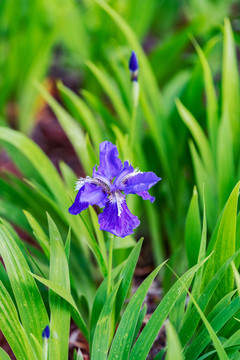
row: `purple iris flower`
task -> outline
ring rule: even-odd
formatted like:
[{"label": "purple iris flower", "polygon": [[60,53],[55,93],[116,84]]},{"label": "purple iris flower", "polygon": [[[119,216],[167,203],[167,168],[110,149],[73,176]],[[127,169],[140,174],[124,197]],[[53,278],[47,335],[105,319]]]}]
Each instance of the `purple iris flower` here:
[{"label": "purple iris flower", "polygon": [[104,208],[103,212],[98,216],[100,230],[104,230],[122,238],[133,233],[133,229],[139,226],[140,222],[137,216],[133,215],[128,208],[126,202],[126,194],[136,194],[140,196],[145,200],[149,200],[152,202],[156,199],[148,193],[148,190],[161,179],[152,172],[141,172],[130,165],[128,161],[122,162],[118,157],[118,152],[117,147],[110,142],[105,141],[100,144],[100,165],[93,168],[93,176],[79,179],[76,185],[76,189],[78,193],[73,204],[69,209],[70,214],[76,215],[87,209],[89,205],[97,205],[101,208]]}]

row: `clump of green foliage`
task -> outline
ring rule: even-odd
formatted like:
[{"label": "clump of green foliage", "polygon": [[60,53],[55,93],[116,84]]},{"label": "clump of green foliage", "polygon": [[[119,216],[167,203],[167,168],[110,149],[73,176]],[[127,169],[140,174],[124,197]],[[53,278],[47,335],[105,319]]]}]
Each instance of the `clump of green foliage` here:
[{"label": "clump of green foliage", "polygon": [[[174,27],[177,23],[176,4],[144,0],[140,7],[130,0],[127,4],[115,0],[110,6],[106,1],[98,0],[77,4],[73,1],[54,2],[39,0],[33,3],[23,2],[19,8],[4,0],[0,6],[4,11],[0,12],[3,57],[0,61],[3,75],[1,83],[0,109],[1,117],[0,142],[22,174],[22,179],[8,172],[0,175],[0,252],[4,265],[0,262],[0,328],[17,359],[68,359],[70,319],[72,318],[88,342],[92,359],[134,359],[145,360],[162,326],[166,328],[167,344],[153,359],[172,359],[238,359],[240,348],[239,337],[240,299],[239,276],[240,254],[238,198],[239,192],[239,77],[235,42],[230,21],[226,19],[222,28],[223,18],[230,13],[231,1],[203,2],[200,7],[190,0],[177,8],[188,18],[188,23],[178,31]],[[61,175],[40,148],[27,135],[33,125],[37,96],[43,97],[52,109],[73,147],[85,173],[90,173],[98,158],[98,144],[107,139],[117,144],[122,158],[127,159],[144,171],[153,171],[162,177],[163,182],[154,189],[156,200],[154,204],[140,203],[136,197],[129,200],[129,207],[141,218],[142,224],[135,236],[114,239],[113,254],[113,269],[108,267],[109,237],[99,229],[96,212],[92,207],[74,218],[67,211],[73,200],[76,175],[65,162],[59,163]],[[80,72],[83,76],[80,96],[59,81],[57,87],[61,103],[51,96],[40,82],[47,73],[55,48],[60,45],[62,49],[61,60],[68,69]],[[135,294],[131,295],[131,285],[142,245],[142,236],[151,241],[152,253],[157,268],[142,282]],[[147,306],[143,301],[156,275],[162,281],[164,294],[147,324],[143,327]],[[134,86],[130,80],[127,65],[131,49],[137,53],[139,61],[139,99],[133,98]],[[9,128],[5,109],[13,102],[18,106],[18,131]],[[145,37],[155,33],[167,36],[146,54],[140,45]],[[32,237],[37,245],[21,240],[11,225],[16,226]],[[47,325],[51,326],[49,340],[42,339],[42,332]],[[0,348],[0,357],[5,360],[11,358]],[[74,354],[74,360],[83,359],[80,350]],[[69,28],[61,24],[69,17]],[[211,16],[211,21],[206,21],[206,10]],[[161,9],[162,22],[156,21]],[[89,41],[98,35],[99,42]],[[76,33],[81,34],[82,42],[76,37]]]}]

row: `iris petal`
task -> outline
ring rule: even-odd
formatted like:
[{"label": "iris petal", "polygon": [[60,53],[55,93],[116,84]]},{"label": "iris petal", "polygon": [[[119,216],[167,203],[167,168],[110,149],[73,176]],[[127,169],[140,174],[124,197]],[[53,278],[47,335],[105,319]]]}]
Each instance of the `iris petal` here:
[{"label": "iris petal", "polygon": [[122,162],[118,157],[118,151],[116,146],[111,143],[112,142],[105,141],[100,144],[100,164],[96,172],[96,170],[95,169],[93,176],[97,176],[98,174],[104,177],[109,180],[111,180],[117,176],[123,167]]},{"label": "iris petal", "polygon": [[84,190],[82,193],[80,200],[84,202],[88,202],[90,206],[91,205],[97,205],[100,207],[104,207],[107,201],[108,194],[103,190],[103,188],[95,184],[91,183],[86,183],[85,186]]},{"label": "iris petal", "polygon": [[142,173],[137,173],[133,176],[127,179],[125,183],[124,193],[127,194],[137,194],[148,190],[159,181],[162,179],[158,177],[152,172],[144,172]]},{"label": "iris petal", "polygon": [[80,213],[82,211],[88,208],[89,205],[97,205],[100,207],[104,207],[107,201],[107,193],[100,187],[95,184],[89,183],[85,183],[79,190],[74,202],[72,206],[68,210],[70,214],[76,215]]},{"label": "iris petal", "polygon": [[121,171],[117,176],[114,181],[114,185],[120,190],[124,190],[123,189],[125,185],[121,184],[125,177],[134,172],[134,168],[130,165],[128,161],[126,161],[125,160],[124,165]]},{"label": "iris petal", "polygon": [[122,198],[121,205],[121,211],[119,216],[119,207],[116,201],[108,201],[102,213],[99,215],[98,220],[100,226],[100,230],[104,230],[109,232],[119,237],[124,237],[128,235],[133,234],[133,230],[140,225],[140,221],[139,221],[138,217],[133,215],[128,208],[126,202],[125,197]]},{"label": "iris petal", "polygon": [[143,199],[144,200],[150,200],[151,204],[152,203],[155,201],[155,197],[151,196],[148,192],[149,191],[144,191],[140,192],[137,192],[137,195],[141,196]]}]

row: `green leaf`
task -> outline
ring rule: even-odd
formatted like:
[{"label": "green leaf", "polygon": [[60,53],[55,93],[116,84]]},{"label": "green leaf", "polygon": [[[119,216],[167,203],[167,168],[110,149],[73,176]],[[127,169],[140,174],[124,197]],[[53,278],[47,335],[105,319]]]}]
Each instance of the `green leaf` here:
[{"label": "green leaf", "polygon": [[149,288],[152,282],[165,262],[153,271],[141,285],[133,296],[128,305],[124,313],[117,329],[117,331],[112,344],[108,360],[124,359],[128,358],[137,324],[138,319],[142,304]]},{"label": "green leaf", "polygon": [[[202,330],[192,343],[190,347],[186,348],[185,354],[186,360],[196,360],[202,352],[214,337],[216,341],[217,334],[231,318],[239,311],[240,307],[240,299],[236,298],[235,300],[226,307],[220,312],[218,312],[217,316],[210,322],[211,329],[209,333],[209,327]],[[225,350],[224,353],[220,350],[222,355],[221,354],[221,358],[218,352],[219,359],[229,359],[225,355]],[[215,346],[216,350],[221,346]],[[217,343],[219,344],[218,339]],[[210,335],[211,332],[211,337]],[[212,332],[213,329],[213,333]]]},{"label": "green leaf", "polygon": [[209,174],[200,158],[193,141],[190,140],[190,148],[193,164],[199,192],[202,201],[204,197],[203,190],[203,183],[204,187],[206,206],[207,211],[206,212],[208,222],[210,229],[214,229],[218,215],[218,206],[216,206],[218,200],[216,191],[216,187],[213,180]]},{"label": "green leaf", "polygon": [[88,331],[86,325],[84,321],[70,292],[67,292],[65,288],[57,283],[50,280],[48,280],[32,273],[31,274],[32,276],[60,296],[68,302],[73,308],[75,310],[78,317],[77,319],[78,321],[78,325],[79,327],[86,339],[88,339],[89,336]]},{"label": "green leaf", "polygon": [[235,180],[234,169],[234,164],[233,145],[230,126],[229,120],[224,112],[219,126],[218,135],[217,157],[218,177],[219,206],[220,211],[224,206],[234,185]]},{"label": "green leaf", "polygon": [[40,343],[42,336],[42,331],[49,322],[47,313],[38,288],[33,278],[29,273],[30,270],[26,261],[23,255],[12,236],[4,226],[0,224],[0,252],[4,262],[11,284],[18,308],[21,320],[24,328],[31,341],[30,334],[33,334]]},{"label": "green leaf", "polygon": [[110,334],[110,330],[111,314],[113,310],[114,305],[117,292],[121,283],[122,279],[120,279],[114,288],[112,292],[108,298],[101,312],[94,332],[93,341],[91,349],[91,358],[95,360],[103,360],[107,359],[108,346],[109,342]]},{"label": "green leaf", "polygon": [[134,342],[135,342],[139,332],[143,324],[143,322],[147,313],[147,304],[145,303],[142,308],[139,314],[135,330],[133,338],[131,347],[133,346]]},{"label": "green leaf", "polygon": [[43,250],[48,259],[50,258],[50,247],[48,239],[42,228],[33,216],[28,212],[24,210],[25,211],[23,211],[33,231],[33,233],[36,239]]},{"label": "green leaf", "polygon": [[224,24],[223,52],[223,61],[222,74],[223,78],[222,87],[222,112],[223,116],[229,124],[231,129],[231,135],[235,157],[236,162],[239,157],[239,133],[240,129],[239,118],[240,114],[239,99],[240,94],[239,91],[239,76],[234,39],[229,19],[225,19]]},{"label": "green leaf", "polygon": [[129,360],[133,360],[136,359],[141,360],[145,360],[156,337],[158,333],[169,313],[184,289],[183,284],[187,283],[188,284],[192,279],[197,270],[207,261],[209,257],[203,261],[187,271],[171,288],[162,300],[154,312],[146,325],[137,340],[130,354]]},{"label": "green leaf", "polygon": [[61,161],[59,163],[60,171],[62,175],[64,182],[67,186],[67,188],[70,198],[74,198],[76,194],[75,192],[76,180],[76,175],[74,172],[65,162]]},{"label": "green leaf", "polygon": [[8,354],[1,348],[0,349],[0,356],[1,360],[11,360]]},{"label": "green leaf", "polygon": [[[239,254],[240,250],[233,255],[225,262],[211,279],[209,283],[206,288],[202,291],[199,297],[198,304],[203,312],[205,310],[211,298],[214,296],[216,289],[231,263],[237,256]],[[179,337],[183,346],[185,346],[190,339],[196,329],[198,324],[200,320],[200,316],[195,308],[191,308],[191,311],[187,310],[183,320],[183,324],[179,332]],[[201,284],[197,283],[195,284],[200,287]],[[196,293],[194,290],[194,294]]]},{"label": "green leaf", "polygon": [[187,290],[190,297],[194,305],[199,313],[204,324],[212,340],[220,360],[228,360],[228,357],[220,341],[211,325],[208,321],[206,317],[199,306],[195,299],[190,292],[189,293],[187,286],[186,288],[184,282],[183,284],[186,290]]},{"label": "green leaf", "polygon": [[[4,335],[17,359],[22,360],[37,360],[37,356],[34,352],[30,342],[19,320],[18,313],[16,308],[12,300],[2,282],[0,280],[0,316],[1,330]],[[2,348],[0,351],[1,359],[4,359],[1,354]],[[6,359],[10,359],[8,356]]]},{"label": "green leaf", "polygon": [[[207,228],[206,213],[205,200],[205,196],[203,196],[203,224],[202,229],[201,242],[198,255],[198,263],[202,261],[205,257],[206,256],[207,238]],[[203,268],[201,268],[197,273],[194,281],[194,285],[192,291],[192,295],[195,297],[199,298],[201,286],[202,279],[203,273]]]},{"label": "green leaf", "polygon": [[163,360],[165,351],[165,348],[161,350],[154,358],[154,360]]},{"label": "green leaf", "polygon": [[111,100],[118,114],[119,118],[126,128],[128,127],[130,115],[127,110],[118,91],[118,90],[114,83],[112,83],[111,79],[107,74],[107,73],[99,68],[93,63],[89,61],[88,60],[87,65],[92,72],[98,80],[101,85]]},{"label": "green leaf", "polygon": [[96,211],[91,207],[89,207],[91,218],[94,228],[98,242],[100,251],[102,255],[103,260],[105,263],[105,267],[107,263],[107,254],[105,242],[104,235],[103,231],[99,230],[98,216],[97,215]]},{"label": "green leaf", "polygon": [[89,108],[81,98],[68,88],[58,81],[58,88],[68,108],[74,117],[88,133],[92,139],[96,149],[99,145],[104,139],[103,135],[97,119]]},{"label": "green leaf", "polygon": [[74,351],[74,355],[73,360],[84,360],[82,353],[79,347],[78,352],[75,348]]},{"label": "green leaf", "polygon": [[[226,340],[223,344],[224,349],[226,349],[228,356],[229,359],[235,360],[239,360],[239,346],[240,348],[239,341],[240,331],[238,331],[230,338]],[[206,359],[210,357],[210,355],[216,354],[216,350],[213,350],[208,352],[199,358],[198,359],[198,360],[202,360]],[[236,341],[236,345],[235,343]]]},{"label": "green leaf", "polygon": [[[49,360],[59,359],[60,360],[65,360],[68,356],[68,342],[70,326],[70,317],[71,313],[69,304],[60,296],[53,291],[50,290],[49,295],[49,301],[51,314],[50,323],[49,357]],[[70,284],[68,263],[60,234],[55,224],[49,215],[48,216],[50,244],[50,263],[49,280],[58,284],[64,288],[67,293],[70,293]]]},{"label": "green leaf", "polygon": [[235,282],[238,290],[238,293],[240,297],[240,276],[238,271],[233,261],[231,265],[234,273]]},{"label": "green leaf", "polygon": [[182,354],[181,342],[180,344],[180,342],[176,331],[171,323],[172,322],[168,322],[167,326],[166,324],[167,340],[167,345],[166,360],[174,360],[178,359],[179,360],[183,360],[184,358]]},{"label": "green leaf", "polygon": [[[198,263],[202,261],[205,258],[206,254],[207,234],[207,228],[206,215],[205,202],[204,189],[203,192],[203,224],[202,229],[201,242],[199,251],[198,256]],[[199,298],[200,294],[202,278],[203,274],[203,268],[200,268],[196,274],[193,287],[192,288],[192,294],[195,298]],[[182,321],[184,323],[185,320],[188,314],[192,307],[191,300],[190,298],[190,300],[186,310],[184,317]]]},{"label": "green leaf", "polygon": [[50,95],[40,83],[35,82],[35,86],[48,103],[56,115],[60,124],[71,142],[84,167],[84,168],[87,173],[92,170],[91,167],[86,149],[86,145],[85,136],[81,128],[74,118],[72,118],[66,110]]},{"label": "green leaf", "polygon": [[142,247],[143,239],[142,237],[137,243],[133,249],[128,257],[128,258],[120,273],[119,278],[122,279],[119,290],[117,296],[117,300],[115,312],[116,318],[116,322],[119,316],[126,297],[128,293],[131,283],[132,279],[139,256]]},{"label": "green leaf", "polygon": [[191,267],[197,263],[197,261],[201,240],[201,230],[200,217],[198,201],[198,193],[196,187],[194,187],[193,193],[188,212],[186,221],[185,230],[185,242],[188,259],[189,265]]},{"label": "green leaf", "polygon": [[99,97],[90,92],[86,90],[82,90],[81,92],[83,96],[86,101],[95,111],[101,118],[102,122],[103,122],[104,132],[106,134],[106,138],[108,138],[111,140],[112,135],[111,130],[112,125],[114,124],[119,127],[123,128],[125,126],[120,126],[121,125],[116,119],[110,111],[107,106],[105,106]]},{"label": "green leaf", "polygon": [[64,249],[66,256],[68,263],[69,261],[70,254],[71,242],[71,228],[70,226],[68,233],[64,248]]},{"label": "green leaf", "polygon": [[89,237],[88,245],[92,251],[97,261],[104,277],[105,276],[107,275],[107,266],[105,261],[106,257],[107,256],[104,257],[105,254],[102,254],[102,253],[93,233],[87,222],[84,218],[84,215],[80,214],[80,217],[88,233]]},{"label": "green leaf", "polygon": [[190,131],[197,145],[202,158],[204,164],[207,170],[213,179],[215,178],[215,175],[213,159],[210,146],[205,134],[204,133],[197,121],[193,116],[180,101],[178,98],[176,101],[176,105],[179,113],[183,121]]},{"label": "green leaf", "polygon": [[203,71],[205,87],[207,100],[207,115],[209,134],[211,142],[213,152],[216,156],[217,135],[218,119],[217,115],[218,111],[217,99],[210,67],[206,57],[204,53],[198,44],[194,39],[193,41],[200,60]]},{"label": "green leaf", "polygon": [[[122,280],[117,296],[117,299],[115,311],[115,321],[117,321],[125,299],[129,290],[133,275],[138,259],[142,245],[143,239],[140,239],[131,252],[128,258],[120,271],[119,275],[119,279],[123,279]],[[91,338],[92,340],[95,330],[96,324],[98,320],[101,311],[107,298],[107,278],[102,283],[97,292],[95,297],[94,304],[92,309],[90,326],[91,332]],[[112,273],[112,279],[114,280],[118,273],[117,267]],[[92,341],[89,342],[92,344]]]},{"label": "green leaf", "polygon": [[[63,211],[69,203],[69,200],[65,194],[65,189],[62,182],[56,169],[51,162],[39,147],[32,141],[24,135],[14,130],[6,128],[0,127],[0,141],[3,142],[12,157],[24,175],[31,179],[33,178],[41,181],[53,195],[58,204]],[[24,159],[18,157],[21,153]],[[60,197],[60,193],[62,196]]]},{"label": "green leaf", "polygon": [[[204,273],[203,284],[207,284],[220,267],[225,263],[227,259],[235,253],[236,226],[237,205],[240,185],[240,180],[233,190],[224,209],[217,235],[216,241],[213,248],[214,253],[207,265]],[[222,297],[233,289],[234,279],[232,269],[229,269],[224,276],[215,292],[213,302],[217,303]]]}]

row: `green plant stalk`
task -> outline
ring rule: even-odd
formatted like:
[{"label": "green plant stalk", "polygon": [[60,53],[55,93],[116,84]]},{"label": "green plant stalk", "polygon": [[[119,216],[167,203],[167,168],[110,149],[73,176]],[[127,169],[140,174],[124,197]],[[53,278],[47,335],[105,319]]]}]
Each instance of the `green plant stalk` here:
[{"label": "green plant stalk", "polygon": [[111,280],[112,264],[113,247],[113,241],[114,235],[112,234],[111,233],[110,238],[109,250],[108,257],[108,277],[107,292],[107,296],[109,297],[111,290]]},{"label": "green plant stalk", "polygon": [[138,81],[133,81],[132,84],[132,98],[133,104],[131,120],[130,131],[130,145],[132,153],[134,153],[134,149],[135,137],[136,127],[137,109],[139,101],[139,85]]},{"label": "green plant stalk", "polygon": [[43,360],[48,360],[48,340],[49,339],[45,338],[43,340]]}]

